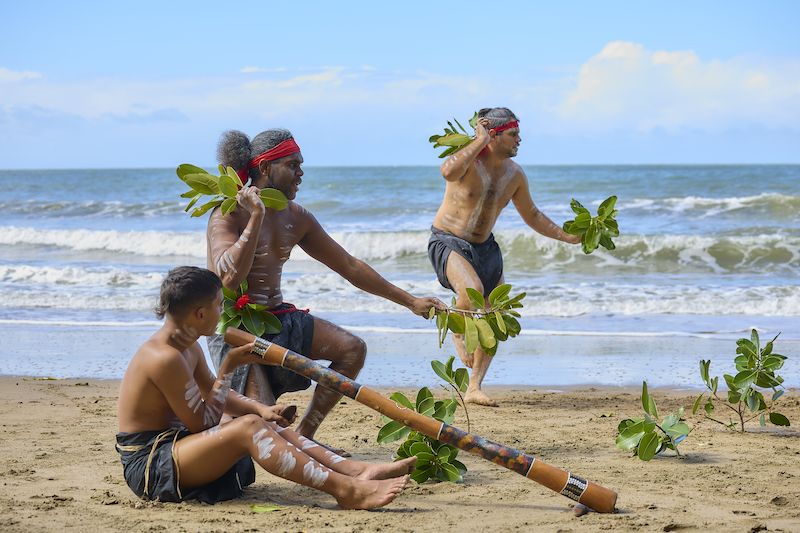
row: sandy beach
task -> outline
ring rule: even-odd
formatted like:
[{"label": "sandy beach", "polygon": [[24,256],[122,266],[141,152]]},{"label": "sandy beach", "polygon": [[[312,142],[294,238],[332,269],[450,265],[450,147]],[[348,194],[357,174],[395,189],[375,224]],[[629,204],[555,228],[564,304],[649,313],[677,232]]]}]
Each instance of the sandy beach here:
[{"label": "sandy beach", "polygon": [[[442,531],[466,526],[495,531],[633,531],[800,531],[800,487],[800,430],[751,425],[745,434],[730,432],[709,422],[701,423],[682,445],[683,458],[659,457],[646,464],[613,447],[618,420],[640,412],[638,389],[583,387],[556,391],[541,387],[492,388],[491,393],[503,402],[499,409],[472,407],[473,431],[487,438],[536,454],[541,459],[618,491],[618,514],[573,516],[570,501],[522,477],[470,454],[459,455],[469,469],[463,484],[435,483],[411,484],[393,504],[376,511],[341,511],[330,496],[276,478],[262,471],[242,499],[211,506],[197,503],[167,504],[140,501],[124,483],[118,456],[114,449],[118,381],[85,379],[53,380],[0,376],[0,408],[3,430],[0,434],[0,530],[25,532],[76,529],[91,531]],[[356,458],[371,461],[387,460],[395,446],[375,443],[380,415],[346,398],[317,433],[321,440],[350,450]],[[654,394],[662,411],[692,404],[691,392],[657,388]],[[800,423],[800,402],[797,390],[788,391],[781,410],[796,424]],[[283,398],[303,408],[310,394],[296,393]],[[276,511],[258,514],[251,510],[253,503],[278,506]],[[466,426],[462,416],[455,425]]]}]

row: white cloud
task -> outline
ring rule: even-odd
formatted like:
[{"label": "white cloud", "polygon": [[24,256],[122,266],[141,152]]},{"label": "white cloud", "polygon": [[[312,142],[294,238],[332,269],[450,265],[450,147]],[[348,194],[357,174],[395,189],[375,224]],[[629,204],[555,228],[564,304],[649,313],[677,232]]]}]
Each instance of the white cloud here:
[{"label": "white cloud", "polygon": [[0,68],[0,83],[5,82],[18,82],[28,80],[41,78],[43,74],[33,71],[16,71],[1,67]]},{"label": "white cloud", "polygon": [[770,62],[743,57],[724,60],[704,60],[692,51],[649,51],[642,44],[617,41],[607,44],[601,51],[580,67],[576,83],[556,107],[556,117],[564,122],[563,127],[590,130],[631,129],[641,131],[660,129],[671,131],[686,129],[713,131],[756,125],[764,127],[797,129],[800,124],[800,65],[799,61]]}]

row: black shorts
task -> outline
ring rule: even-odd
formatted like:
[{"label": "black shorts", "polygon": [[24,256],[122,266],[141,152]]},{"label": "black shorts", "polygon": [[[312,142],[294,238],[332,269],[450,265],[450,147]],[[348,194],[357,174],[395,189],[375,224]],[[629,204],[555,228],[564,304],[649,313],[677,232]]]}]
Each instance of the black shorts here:
[{"label": "black shorts", "polygon": [[191,434],[186,428],[171,428],[162,430],[127,433],[121,432],[116,435],[117,449],[120,455],[127,484],[136,495],[146,499],[167,502],[179,502],[185,500],[196,500],[211,504],[240,497],[244,487],[253,483],[255,479],[255,471],[252,459],[248,456],[242,458],[218,479],[204,486],[181,490],[179,486],[180,474],[173,460],[173,446],[176,441]]},{"label": "black shorts", "polygon": [[432,234],[428,244],[428,255],[441,285],[447,289],[454,290],[447,279],[446,270],[447,260],[451,252],[456,252],[466,260],[472,266],[482,283],[485,295],[497,286],[503,274],[503,259],[499,246],[491,233],[487,240],[479,244],[472,243],[435,227],[431,227]]}]

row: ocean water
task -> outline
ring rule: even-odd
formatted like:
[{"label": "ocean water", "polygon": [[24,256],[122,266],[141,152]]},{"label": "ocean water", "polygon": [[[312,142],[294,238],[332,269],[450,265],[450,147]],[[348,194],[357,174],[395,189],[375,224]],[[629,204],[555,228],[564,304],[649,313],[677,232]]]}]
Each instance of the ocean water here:
[{"label": "ocean water", "polygon": [[[621,234],[613,253],[600,249],[588,257],[577,247],[547,239],[526,227],[510,203],[494,230],[505,256],[505,278],[518,291],[526,291],[522,336],[507,343],[490,371],[487,383],[528,384],[635,383],[643,379],[662,385],[696,385],[697,359],[712,357],[724,371],[735,350],[735,340],[754,327],[770,338],[781,331],[777,349],[790,357],[785,368],[788,385],[798,386],[800,339],[800,165],[740,166],[525,166],[535,203],[558,224],[573,217],[568,204],[573,197],[592,209],[610,194],[617,194]],[[0,170],[0,331],[13,340],[0,346],[0,374],[119,377],[137,344],[158,324],[151,313],[165,271],[179,264],[205,265],[205,219],[192,219],[182,211],[184,186],[171,169]],[[308,167],[297,198],[347,251],[369,263],[388,280],[417,295],[434,295],[449,301],[450,294],[439,286],[426,257],[428,230],[445,188],[436,167]],[[369,342],[370,358],[361,381],[375,385],[414,384],[430,373],[426,361],[454,353],[450,345],[439,351],[432,325],[392,303],[357,290],[296,248],[284,270],[284,298],[358,332]],[[35,358],[46,336],[48,361]]]}]

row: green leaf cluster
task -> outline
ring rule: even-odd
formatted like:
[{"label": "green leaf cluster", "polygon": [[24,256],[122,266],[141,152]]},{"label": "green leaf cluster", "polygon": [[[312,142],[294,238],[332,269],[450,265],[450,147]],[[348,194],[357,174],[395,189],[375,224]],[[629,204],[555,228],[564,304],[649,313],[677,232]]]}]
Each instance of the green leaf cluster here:
[{"label": "green leaf cluster", "polygon": [[[433,135],[429,138],[429,142],[433,144],[433,148],[447,147],[438,157],[443,158],[447,157],[457,152],[469,144],[474,140],[475,136],[468,133],[458,120],[454,118],[455,125],[449,121],[447,122],[448,126],[444,128],[444,134],[440,135]],[[478,118],[477,111],[469,121],[469,125],[474,129]]]},{"label": "green leaf cluster", "polygon": [[521,329],[518,319],[522,315],[515,310],[523,307],[522,301],[527,293],[510,296],[511,284],[502,284],[493,289],[487,299],[475,289],[467,288],[468,297],[475,310],[457,309],[455,297],[450,307],[443,311],[431,308],[429,318],[435,317],[438,334],[439,348],[444,344],[448,331],[464,336],[467,353],[472,353],[479,346],[490,356],[495,355],[499,343],[519,334]]},{"label": "green leaf cluster", "polygon": [[[222,214],[226,215],[234,211],[237,205],[236,196],[238,191],[244,185],[235,170],[231,166],[225,167],[219,165],[219,176],[214,175],[199,167],[189,164],[180,164],[176,170],[176,174],[190,189],[179,196],[190,200],[183,211],[190,212],[192,217],[199,217],[221,205]],[[288,204],[288,200],[282,192],[273,188],[261,189],[260,196],[265,207],[280,211],[286,208]],[[197,207],[194,207],[202,197],[211,197],[206,201]]]},{"label": "green leaf cluster", "polygon": [[[409,476],[419,484],[429,479],[454,482],[461,482],[468,469],[457,458],[459,449],[412,430],[401,423],[383,416],[384,425],[378,433],[377,442],[387,443],[406,438],[395,452],[397,460],[413,456],[418,457],[415,469]],[[459,403],[467,410],[461,394],[467,390],[469,378],[466,368],[453,369],[454,355],[445,363],[435,360],[430,363],[434,372],[450,386],[458,396],[459,402],[453,394],[449,399],[436,400],[428,387],[419,388],[414,403],[401,392],[395,392],[388,397],[400,405],[448,424],[452,423]]]},{"label": "green leaf cluster", "polygon": [[615,208],[617,196],[610,196],[599,205],[597,216],[593,217],[588,209],[574,199],[571,200],[570,206],[576,216],[573,220],[566,221],[562,226],[564,231],[569,234],[581,236],[582,247],[584,254],[590,254],[600,246],[604,247],[609,250],[615,250],[615,245],[611,238],[619,237],[619,227],[615,218],[618,212]]},{"label": "green leaf cluster", "polygon": [[236,309],[235,305],[238,299],[247,293],[248,287],[246,279],[236,292],[223,286],[223,310],[218,327],[218,332],[224,335],[226,328],[231,327],[241,329],[260,337],[266,334],[276,334],[280,332],[282,325],[279,319],[267,310],[264,305],[248,303],[240,309]]},{"label": "green leaf cluster", "polygon": [[[736,375],[722,374],[728,389],[725,399],[718,394],[719,376],[710,377],[710,360],[700,360],[700,376],[708,390],[698,396],[693,405],[693,415],[702,408],[703,417],[735,430],[738,424],[741,432],[745,432],[745,423],[758,417],[761,427],[765,426],[767,421],[776,426],[789,426],[790,422],[787,417],[775,410],[775,402],[786,392],[782,385],[784,379],[776,372],[782,368],[787,357],[773,351],[775,341],[779,334],[761,348],[758,332],[753,328],[750,338],[741,338],[737,340],[736,355],[734,359]],[[730,417],[728,422],[721,421],[714,414],[718,404],[735,414],[737,421]]]},{"label": "green leaf cluster", "polygon": [[644,412],[644,417],[640,418],[622,420],[618,426],[618,434],[616,438],[616,446],[621,449],[627,451],[633,450],[636,456],[643,461],[649,461],[657,454],[666,449],[672,449],[679,455],[678,444],[684,440],[691,430],[683,418],[684,412],[683,408],[666,416],[663,420],[659,422],[659,413],[654,398],[649,394],[646,381],[643,381],[641,400]]}]

